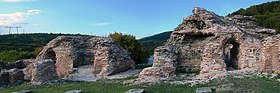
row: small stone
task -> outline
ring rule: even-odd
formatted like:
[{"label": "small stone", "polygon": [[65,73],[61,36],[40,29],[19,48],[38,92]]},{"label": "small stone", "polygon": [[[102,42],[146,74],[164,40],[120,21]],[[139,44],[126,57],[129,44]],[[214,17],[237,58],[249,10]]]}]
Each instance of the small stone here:
[{"label": "small stone", "polygon": [[196,90],[196,93],[212,93],[216,92],[216,88],[210,87],[205,87],[201,88],[197,88]]},{"label": "small stone", "polygon": [[278,79],[276,80],[280,82],[280,79]]},{"label": "small stone", "polygon": [[32,91],[30,90],[19,90],[21,91],[11,92],[14,93],[32,93]]},{"label": "small stone", "polygon": [[72,91],[63,92],[66,93],[81,93],[83,91],[79,90],[70,90]]},{"label": "small stone", "polygon": [[144,89],[130,89],[130,90],[125,93],[144,93]]}]

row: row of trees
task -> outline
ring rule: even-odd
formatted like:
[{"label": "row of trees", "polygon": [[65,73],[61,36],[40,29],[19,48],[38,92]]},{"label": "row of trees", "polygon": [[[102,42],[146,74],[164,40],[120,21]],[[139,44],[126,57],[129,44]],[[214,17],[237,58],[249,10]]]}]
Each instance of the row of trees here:
[{"label": "row of trees", "polygon": [[34,58],[39,54],[42,49],[43,48],[35,48],[34,51],[30,52],[23,51],[11,50],[5,50],[1,52],[0,53],[0,62],[12,62],[17,60],[26,59]]},{"label": "row of trees", "polygon": [[[0,36],[0,62],[11,62],[22,59],[26,59],[35,58],[46,44],[50,41],[58,36],[62,35],[66,35],[64,34],[16,34],[12,35],[4,35]],[[122,47],[127,50],[131,53],[131,57],[136,63],[137,64],[146,62],[147,56],[150,54],[146,53],[147,49],[142,49],[142,46],[138,41],[135,36],[131,35],[121,34],[123,33],[114,32],[116,33],[111,33],[108,37],[115,39],[118,44]]]},{"label": "row of trees", "polygon": [[0,62],[11,62],[22,59],[26,59],[35,58],[37,55],[48,42],[57,37],[62,35],[67,36],[71,36],[75,35],[76,36],[81,34],[52,34],[40,33],[36,33],[34,34],[17,34],[1,35],[0,38]]}]

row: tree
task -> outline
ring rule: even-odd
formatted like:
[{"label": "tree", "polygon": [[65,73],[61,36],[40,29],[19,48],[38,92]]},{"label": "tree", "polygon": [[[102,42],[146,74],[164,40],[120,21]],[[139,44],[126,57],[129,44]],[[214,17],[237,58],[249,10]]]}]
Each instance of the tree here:
[{"label": "tree", "polygon": [[280,0],[276,0],[278,1],[274,1],[252,6],[246,9],[242,9],[242,8],[237,11],[230,14],[228,16],[240,15],[249,16],[253,16],[256,20],[259,25],[263,27],[274,29],[278,32],[276,33],[280,33]]},{"label": "tree", "polygon": [[131,53],[131,58],[136,62],[134,63],[138,64],[143,62],[142,57],[142,47],[140,43],[138,41],[135,36],[131,35],[122,34],[121,32],[117,32],[113,33],[110,33],[109,36],[110,37],[114,39],[119,45]]}]

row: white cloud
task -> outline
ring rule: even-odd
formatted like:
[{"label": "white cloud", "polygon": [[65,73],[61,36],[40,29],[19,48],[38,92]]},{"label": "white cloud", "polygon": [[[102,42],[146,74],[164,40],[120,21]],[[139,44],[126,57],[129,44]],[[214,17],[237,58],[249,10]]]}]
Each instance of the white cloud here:
[{"label": "white cloud", "polygon": [[28,10],[24,12],[18,12],[6,14],[0,14],[0,34],[3,34],[5,30],[5,27],[8,26],[20,26],[24,25],[29,24],[27,18],[28,17],[34,15],[41,14],[42,12],[41,10],[33,9],[29,10]]},{"label": "white cloud", "polygon": [[105,26],[113,24],[112,22],[104,22],[102,23],[92,24],[89,26]]},{"label": "white cloud", "polygon": [[34,9],[30,9],[32,10],[28,10],[26,13],[26,15],[32,15],[41,14],[42,12],[42,10]]},{"label": "white cloud", "polygon": [[26,19],[26,17],[33,15],[36,15],[42,13],[42,11],[41,10],[33,9],[31,10],[29,10],[25,12],[18,12],[7,14],[0,14],[0,27],[2,27],[12,25],[20,25],[27,24]]},{"label": "white cloud", "polygon": [[0,0],[0,2],[6,2],[10,3],[23,2],[27,2],[36,1],[38,0]]}]

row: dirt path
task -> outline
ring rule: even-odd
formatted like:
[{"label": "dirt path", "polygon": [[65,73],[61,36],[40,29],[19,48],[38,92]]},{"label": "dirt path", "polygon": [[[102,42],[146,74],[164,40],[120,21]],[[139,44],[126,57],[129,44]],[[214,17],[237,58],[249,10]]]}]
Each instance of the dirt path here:
[{"label": "dirt path", "polygon": [[[100,78],[96,77],[92,72],[92,65],[83,65],[85,66],[80,66],[80,67],[75,69],[75,71],[71,74],[70,74],[69,78],[64,78],[65,80],[78,81],[93,82],[98,80],[102,78]],[[104,78],[109,79],[117,79],[124,78],[137,75],[143,70],[141,69],[133,69],[135,70],[130,70],[120,73],[106,77]]]}]

